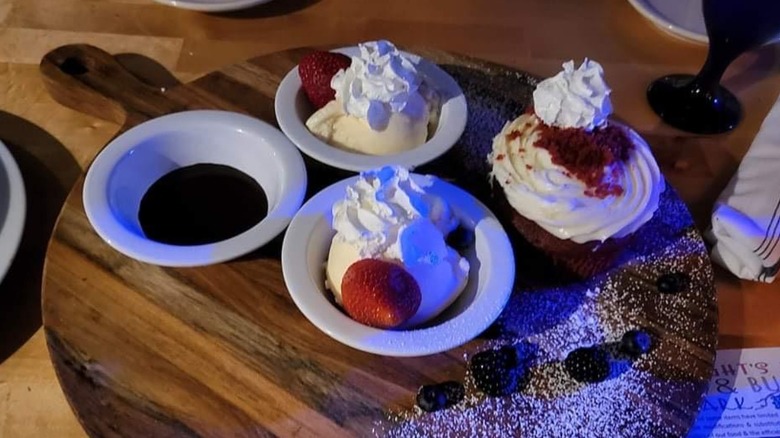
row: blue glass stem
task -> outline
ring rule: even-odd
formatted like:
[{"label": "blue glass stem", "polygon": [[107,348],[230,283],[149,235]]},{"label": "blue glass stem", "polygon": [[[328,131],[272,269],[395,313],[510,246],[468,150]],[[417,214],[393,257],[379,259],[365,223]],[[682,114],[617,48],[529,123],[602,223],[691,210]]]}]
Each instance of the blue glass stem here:
[{"label": "blue glass stem", "polygon": [[727,68],[742,52],[731,47],[714,44],[710,43],[707,59],[699,72],[687,86],[692,95],[703,97],[709,100],[716,100],[720,94],[720,82]]}]

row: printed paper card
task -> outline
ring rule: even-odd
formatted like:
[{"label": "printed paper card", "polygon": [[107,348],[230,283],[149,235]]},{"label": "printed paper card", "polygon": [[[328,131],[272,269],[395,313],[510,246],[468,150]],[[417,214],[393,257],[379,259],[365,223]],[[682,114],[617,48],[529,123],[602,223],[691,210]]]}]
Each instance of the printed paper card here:
[{"label": "printed paper card", "polygon": [[749,438],[780,437],[780,348],[759,348],[739,350],[721,350],[717,352],[715,367],[707,395],[696,421],[687,438]]}]

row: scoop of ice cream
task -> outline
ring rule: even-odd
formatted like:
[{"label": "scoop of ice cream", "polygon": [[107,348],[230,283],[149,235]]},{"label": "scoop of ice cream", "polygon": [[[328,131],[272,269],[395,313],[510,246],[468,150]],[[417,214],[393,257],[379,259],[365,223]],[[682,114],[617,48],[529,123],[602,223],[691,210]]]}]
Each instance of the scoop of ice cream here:
[{"label": "scoop of ice cream", "polygon": [[344,274],[351,264],[364,258],[376,258],[400,264],[413,276],[420,286],[422,298],[418,312],[404,325],[410,327],[424,322],[436,316],[453,302],[465,287],[469,270],[469,262],[445,243],[446,235],[457,227],[458,222],[443,199],[425,192],[424,188],[432,183],[429,178],[424,185],[417,185],[411,178],[407,170],[399,167],[385,167],[374,171],[364,172],[355,184],[347,188],[346,198],[333,206],[333,228],[337,231],[331,243],[326,269],[327,286],[332,291],[337,302],[341,303],[341,282]]},{"label": "scoop of ice cream", "polygon": [[603,76],[604,72],[600,64],[586,58],[579,68],[575,69],[573,61],[569,61],[563,64],[563,70],[553,77],[544,80],[538,84],[533,94],[535,114],[548,125],[563,128],[581,128],[590,131],[604,123],[612,111],[611,102],[609,98],[611,91],[606,84]]},{"label": "scoop of ice cream", "polygon": [[370,127],[366,119],[350,116],[343,111],[343,106],[335,99],[316,112],[307,120],[306,125],[309,130],[321,140],[333,146],[366,154],[375,155],[391,155],[415,148],[426,141],[428,134],[428,125],[427,120],[415,120],[402,113],[391,113],[386,126],[380,130],[375,130]]}]

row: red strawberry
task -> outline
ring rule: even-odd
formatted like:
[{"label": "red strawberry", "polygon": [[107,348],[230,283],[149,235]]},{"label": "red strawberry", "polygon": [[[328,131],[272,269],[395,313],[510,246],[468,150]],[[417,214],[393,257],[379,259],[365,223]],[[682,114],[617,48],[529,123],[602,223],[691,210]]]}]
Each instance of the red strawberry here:
[{"label": "red strawberry", "polygon": [[351,64],[351,58],[343,54],[320,51],[315,51],[308,54],[301,59],[298,66],[300,76],[303,88],[309,100],[317,110],[335,98],[335,92],[330,86],[331,80],[338,71],[348,68]]},{"label": "red strawberry", "polygon": [[342,300],[344,308],[349,315],[357,321],[370,326],[382,328],[389,328],[396,327],[414,316],[421,302],[421,295],[419,285],[412,275],[402,267],[390,262],[374,259],[363,259],[351,265],[347,270],[342,280]]}]

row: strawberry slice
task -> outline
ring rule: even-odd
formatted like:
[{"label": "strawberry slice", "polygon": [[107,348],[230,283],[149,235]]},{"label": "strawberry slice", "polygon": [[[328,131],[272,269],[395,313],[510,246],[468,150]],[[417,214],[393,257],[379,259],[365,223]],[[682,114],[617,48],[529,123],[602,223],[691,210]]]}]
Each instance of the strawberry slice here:
[{"label": "strawberry slice", "polygon": [[421,300],[421,295],[419,285],[412,275],[401,266],[386,261],[374,259],[364,259],[350,265],[342,279],[342,300],[344,309],[352,318],[361,323],[378,328],[391,328],[396,327],[408,320],[417,313]]},{"label": "strawberry slice", "polygon": [[330,85],[332,77],[341,70],[348,68],[351,64],[351,58],[343,54],[321,51],[314,51],[304,56],[300,61],[298,67],[299,74],[304,91],[309,100],[316,109],[321,108],[335,98],[335,92]]}]

